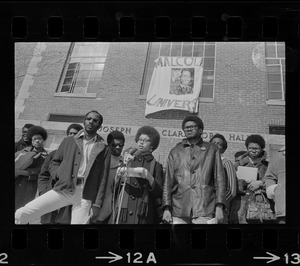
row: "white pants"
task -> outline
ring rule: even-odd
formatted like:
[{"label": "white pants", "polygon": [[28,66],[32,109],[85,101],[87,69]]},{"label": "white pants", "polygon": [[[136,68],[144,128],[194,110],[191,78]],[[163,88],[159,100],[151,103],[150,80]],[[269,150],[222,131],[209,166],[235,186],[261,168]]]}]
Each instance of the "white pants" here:
[{"label": "white pants", "polygon": [[27,224],[39,218],[43,215],[65,206],[72,205],[71,224],[86,224],[90,218],[89,214],[91,207],[91,201],[89,200],[82,199],[83,184],[76,186],[75,195],[61,191],[59,192],[51,190],[42,195],[28,203],[23,207],[19,208],[15,213],[15,224]]}]

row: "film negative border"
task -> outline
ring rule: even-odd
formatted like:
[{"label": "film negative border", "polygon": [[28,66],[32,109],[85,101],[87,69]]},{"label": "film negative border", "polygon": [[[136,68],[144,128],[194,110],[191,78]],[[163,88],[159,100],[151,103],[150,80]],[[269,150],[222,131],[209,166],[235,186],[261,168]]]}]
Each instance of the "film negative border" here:
[{"label": "film negative border", "polygon": [[[39,15],[35,11],[35,2],[21,2],[15,4],[11,3],[3,4],[3,8],[14,12],[2,13],[2,20],[5,33],[16,41],[21,40],[26,41],[27,39],[34,40],[63,41],[75,39],[79,41],[95,40],[134,41],[184,41],[201,39],[207,41],[233,41],[268,40],[283,40],[299,38],[299,6],[293,1],[275,1],[268,5],[268,1],[251,3],[246,1],[238,3],[233,1],[231,5],[221,1],[216,5],[205,2],[197,2],[191,1],[186,3],[178,1],[171,2],[167,4],[162,1],[158,2],[148,1],[121,3],[99,3],[91,2],[84,4],[78,2],[72,3],[72,9],[68,8],[67,4],[57,2],[54,8],[50,2],[39,4]],[[214,6],[214,13],[210,10]]]},{"label": "film negative border", "polygon": [[[174,226],[168,225],[146,226],[97,226],[93,225],[83,226],[14,226],[13,221],[13,213],[6,210],[13,209],[14,193],[7,194],[7,187],[14,187],[13,180],[4,180],[0,198],[5,208],[0,218],[0,264],[185,264],[204,264],[215,263],[230,264],[275,265],[300,264],[300,225],[299,214],[293,210],[299,206],[298,190],[299,180],[287,185],[290,193],[287,197],[288,212],[293,214],[287,221],[287,225],[279,226],[270,225],[256,226],[230,225],[213,227],[207,226]],[[78,41],[217,41],[285,41],[288,46],[299,51],[300,6],[292,1],[271,2],[267,1],[254,3],[246,2],[235,3],[231,2],[220,3],[196,2],[154,2],[144,1],[140,3],[132,1],[123,4],[119,2],[90,3],[43,3],[25,2],[1,3],[3,8],[0,12],[0,29],[7,65],[5,87],[14,88],[14,78],[12,73],[14,56],[13,47],[15,42],[30,42],[47,41],[51,42]],[[295,150],[300,147],[297,141],[299,129],[298,105],[300,91],[294,90],[295,94],[287,93],[287,129],[288,135],[287,146]],[[3,99],[3,113],[12,112],[5,120],[13,131],[13,101],[9,102]],[[290,73],[287,82],[288,86],[299,85],[299,67]],[[297,166],[298,158],[291,156],[288,164],[292,168],[288,171],[290,175],[300,176]],[[12,147],[5,142],[6,151]],[[8,92],[9,99],[13,99],[12,92]]]}]

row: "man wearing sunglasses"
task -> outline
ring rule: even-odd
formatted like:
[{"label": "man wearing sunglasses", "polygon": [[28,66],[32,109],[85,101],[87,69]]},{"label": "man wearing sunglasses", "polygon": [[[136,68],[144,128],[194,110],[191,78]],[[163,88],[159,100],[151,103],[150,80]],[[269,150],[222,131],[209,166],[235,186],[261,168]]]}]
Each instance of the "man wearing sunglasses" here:
[{"label": "man wearing sunglasses", "polygon": [[107,182],[107,186],[102,208],[100,210],[99,216],[95,219],[97,224],[107,224],[112,213],[112,192],[113,190],[112,185],[116,175],[117,170],[120,165],[120,162],[124,161],[123,160],[123,156],[121,156],[122,151],[125,144],[125,139],[123,133],[119,131],[113,131],[108,134],[107,139],[107,143],[109,148],[111,152],[111,155],[110,170]]},{"label": "man wearing sunglasses", "polygon": [[165,181],[163,187],[163,222],[177,224],[195,224],[222,223],[223,217],[223,209],[225,206],[225,196],[226,186],[223,167],[218,146],[213,143],[204,142],[201,136],[204,128],[202,120],[196,116],[188,116],[183,120],[182,127],[186,137],[171,150],[168,157],[167,164]]}]

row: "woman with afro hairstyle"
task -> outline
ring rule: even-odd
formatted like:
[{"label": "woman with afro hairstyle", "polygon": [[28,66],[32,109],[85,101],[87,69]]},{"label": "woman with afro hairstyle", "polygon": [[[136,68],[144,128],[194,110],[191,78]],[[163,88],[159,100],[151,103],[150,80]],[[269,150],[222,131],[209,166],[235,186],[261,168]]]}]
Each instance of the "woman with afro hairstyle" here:
[{"label": "woman with afro hairstyle", "polygon": [[47,131],[43,127],[37,126],[33,126],[29,128],[27,134],[27,138],[31,145],[32,146],[27,147],[22,150],[15,153],[15,210],[22,207],[35,198],[37,191],[37,185],[38,176],[40,172],[46,156],[47,156],[47,152],[44,148],[44,143],[47,138]]},{"label": "woman with afro hairstyle", "polygon": [[246,203],[250,197],[251,198],[256,191],[260,190],[265,194],[265,174],[268,166],[267,155],[265,148],[265,139],[260,135],[254,134],[247,137],[245,144],[247,152],[240,156],[235,164],[236,170],[239,166],[254,167],[258,168],[257,179],[252,181],[249,183],[242,179],[238,180],[238,189],[237,194],[235,198],[232,203],[230,218],[232,223],[247,224],[247,222],[245,218],[246,214]]},{"label": "woman with afro hairstyle", "polygon": [[[136,132],[135,140],[137,144],[137,148],[132,148],[130,153],[125,151],[124,157],[124,161],[127,162],[127,167],[122,167],[119,172],[123,174],[119,175],[120,180],[116,182],[114,192],[115,190],[113,213],[109,223],[114,224],[156,224],[160,223],[162,214],[161,209],[162,190],[163,178],[163,166],[155,160],[152,152],[158,147],[160,140],[160,136],[157,130],[150,126],[143,126]],[[121,183],[125,180],[125,188]]]}]

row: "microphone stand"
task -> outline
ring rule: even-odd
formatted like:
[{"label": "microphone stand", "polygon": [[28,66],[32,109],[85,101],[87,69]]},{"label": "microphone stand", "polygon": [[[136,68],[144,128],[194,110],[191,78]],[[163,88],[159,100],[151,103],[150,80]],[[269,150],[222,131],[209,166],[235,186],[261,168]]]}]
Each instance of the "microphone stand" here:
[{"label": "microphone stand", "polygon": [[[128,172],[128,160],[127,160],[125,165],[126,169],[125,173],[123,174],[124,178],[123,185],[121,189],[120,195],[119,196],[118,211],[116,220],[115,224],[118,224],[119,222],[120,213],[122,205],[124,195],[125,187],[127,182]],[[122,179],[122,176],[121,177]]]}]

